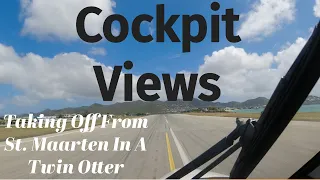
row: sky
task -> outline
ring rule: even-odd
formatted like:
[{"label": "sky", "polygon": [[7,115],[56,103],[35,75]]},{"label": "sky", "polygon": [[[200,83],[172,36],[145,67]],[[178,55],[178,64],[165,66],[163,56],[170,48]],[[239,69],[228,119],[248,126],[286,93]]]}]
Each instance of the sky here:
[{"label": "sky", "polygon": [[[2,25],[0,29],[0,114],[37,112],[47,109],[58,109],[68,107],[75,107],[97,103],[108,104],[118,102],[122,102],[124,98],[123,73],[133,73],[134,83],[143,73],[153,73],[161,77],[161,73],[170,73],[173,80],[176,73],[183,73],[187,76],[191,73],[216,73],[221,77],[216,84],[221,90],[221,96],[217,101],[223,102],[230,101],[243,101],[251,98],[262,97],[270,97],[280,79],[287,71],[307,41],[314,27],[318,23],[320,15],[320,0],[243,0],[217,1],[221,5],[220,10],[214,12],[209,8],[213,1],[201,0],[196,1],[140,0],[133,1],[123,0],[57,0],[53,1],[35,0],[17,0],[13,1],[5,1],[1,12],[0,21]],[[130,30],[133,19],[140,14],[149,14],[156,18],[156,4],[164,4],[166,19],[173,14],[180,15],[200,14],[205,17],[210,31],[210,15],[223,15],[226,9],[233,8],[235,13],[240,15],[240,20],[235,23],[235,34],[240,35],[242,41],[238,43],[231,43],[225,37],[225,24],[221,21],[220,28],[220,43],[210,42],[210,32],[203,42],[191,45],[191,52],[182,53],[182,43],[173,43],[166,37],[164,43],[152,42],[143,44],[136,41],[130,32],[126,40],[120,43],[112,43],[104,39],[98,43],[90,44],[80,40],[76,30],[76,17],[83,8],[90,6],[96,6],[103,10],[99,16],[91,15],[86,22],[86,28],[89,33],[95,33],[102,32],[102,26],[106,17],[113,14],[122,14],[128,21]],[[113,102],[103,102],[92,66],[102,65],[107,83],[110,82],[113,66],[120,65],[130,59],[134,64],[133,70],[122,72]],[[156,35],[156,22],[151,23],[143,23],[141,27],[142,33]],[[173,27],[178,36],[182,36],[182,22],[180,17]],[[320,96],[320,87],[319,82],[310,94]],[[118,24],[114,22],[112,33],[116,35],[121,29]],[[166,100],[166,96],[163,88],[158,92],[162,100]],[[196,89],[196,94],[205,91],[198,85]],[[139,99],[134,86],[134,100]],[[197,26],[193,24],[192,32],[196,34]]]}]

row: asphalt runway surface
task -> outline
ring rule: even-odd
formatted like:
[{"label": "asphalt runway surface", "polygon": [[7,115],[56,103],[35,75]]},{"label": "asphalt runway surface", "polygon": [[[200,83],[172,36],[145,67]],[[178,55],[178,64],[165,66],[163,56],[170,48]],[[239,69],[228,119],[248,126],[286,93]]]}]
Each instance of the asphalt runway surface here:
[{"label": "asphalt runway surface", "polygon": [[[148,119],[148,129],[131,129],[115,128],[97,129],[91,133],[82,134],[78,130],[66,132],[59,135],[54,134],[45,136],[48,141],[80,141],[83,139],[88,139],[88,141],[108,141],[112,143],[115,137],[119,137],[122,141],[129,141],[133,143],[133,149],[141,137],[145,138],[147,152],[136,151],[122,152],[84,152],[77,149],[73,152],[37,152],[31,151],[33,143],[33,138],[23,139],[21,146],[28,150],[20,152],[14,151],[8,152],[4,151],[5,145],[4,141],[0,143],[0,179],[100,179],[155,179],[163,178],[170,173],[178,169],[195,158],[231,132],[236,127],[234,118],[210,117],[202,117],[186,115],[154,115],[145,117]],[[288,178],[319,151],[320,147],[320,122],[315,122],[292,121],[287,128],[250,176],[249,178]],[[28,164],[30,160],[40,160],[46,164],[56,164],[59,159],[63,160],[63,163],[69,164],[73,164],[75,169],[73,174],[61,174],[55,173],[42,175],[38,166],[36,174],[30,174],[31,168]],[[124,168],[120,169],[118,174],[96,174],[88,173],[84,175],[77,171],[78,164],[83,160],[87,160],[91,162],[103,162],[106,164],[124,164]],[[211,171],[222,174],[229,175],[235,161],[239,152],[239,150]]]}]

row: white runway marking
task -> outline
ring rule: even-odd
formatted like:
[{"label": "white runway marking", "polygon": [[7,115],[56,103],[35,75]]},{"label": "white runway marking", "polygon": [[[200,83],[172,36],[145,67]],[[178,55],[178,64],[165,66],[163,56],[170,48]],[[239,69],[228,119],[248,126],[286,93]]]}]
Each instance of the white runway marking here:
[{"label": "white runway marking", "polygon": [[186,154],[182,146],[174,133],[170,127],[170,131],[176,145],[180,156],[183,164],[184,165],[188,164],[190,161],[190,160]]},{"label": "white runway marking", "polygon": [[[171,128],[169,128],[174,141],[179,153],[181,159],[183,164],[185,165],[189,163],[190,161],[190,160],[186,154],[180,142],[179,141]],[[164,116],[164,117],[166,121],[168,125],[169,123],[166,116]]]},{"label": "white runway marking", "polygon": [[164,117],[165,119],[167,124],[169,124],[168,120],[167,119],[165,115]]}]

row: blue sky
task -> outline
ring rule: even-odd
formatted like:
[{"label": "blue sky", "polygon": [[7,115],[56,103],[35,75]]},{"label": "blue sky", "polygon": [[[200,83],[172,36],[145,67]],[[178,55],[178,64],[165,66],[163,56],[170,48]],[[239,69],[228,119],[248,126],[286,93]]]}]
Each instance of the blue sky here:
[{"label": "blue sky", "polygon": [[[124,42],[116,44],[104,40],[95,44],[85,43],[75,36],[72,28],[65,28],[56,32],[54,28],[50,29],[49,25],[55,27],[64,26],[63,22],[71,22],[63,19],[71,12],[62,15],[58,13],[50,16],[50,12],[59,12],[59,8],[64,9],[73,9],[74,0],[70,0],[69,6],[61,1],[44,5],[37,0],[4,1],[3,9],[0,21],[2,25],[0,29],[0,58],[0,95],[0,114],[10,113],[37,112],[49,108],[53,109],[72,106],[90,105],[95,102],[102,103],[99,94],[95,94],[97,90],[96,82],[84,82],[84,87],[76,87],[80,82],[73,85],[74,80],[70,77],[70,82],[63,83],[57,77],[67,70],[76,72],[70,64],[77,63],[78,59],[69,59],[67,65],[60,69],[63,65],[60,59],[55,56],[67,52],[66,59],[71,52],[77,53],[73,58],[77,55],[86,55],[95,63],[101,63],[107,66],[121,65],[127,60],[133,61],[134,67],[130,72],[137,76],[150,72],[159,75],[163,73],[169,73],[173,75],[181,71],[199,73],[210,71],[219,73],[223,79],[221,83],[222,95],[218,101],[238,100],[260,96],[269,96],[284,70],[280,72],[286,61],[282,59],[282,55],[290,61],[289,57],[295,57],[310,34],[310,29],[317,24],[319,17],[317,17],[317,5],[315,0],[304,1],[300,0],[271,0],[269,6],[266,0],[246,0],[218,1],[221,5],[219,12],[213,12],[210,8],[211,1],[204,0],[196,1],[148,1],[144,0],[130,1],[114,1],[115,7],[101,1],[103,6],[112,9],[112,13],[120,14],[126,17],[129,23],[139,14],[149,14],[155,17],[156,4],[165,3],[166,16],[174,14],[200,14],[204,16],[209,24],[211,14],[223,14],[227,8],[234,8],[235,14],[241,14],[241,20],[235,23],[235,32],[245,32],[242,42],[236,44],[228,42],[224,36],[225,23],[221,24],[221,34],[219,43],[210,42],[210,32],[203,42],[191,45],[191,52],[182,54],[182,43],[171,43],[167,37],[165,43],[159,43],[155,42],[144,44],[136,42],[130,34]],[[229,59],[235,56],[240,59],[241,65],[236,69],[241,75],[234,74],[234,67],[222,72],[221,69],[215,69],[217,63],[227,69]],[[264,71],[269,72],[273,69],[279,70],[273,75],[266,75],[270,78],[264,81],[270,83],[270,89],[258,86],[265,83],[254,80],[260,78],[260,73]],[[54,86],[46,94],[45,87],[55,83],[55,80],[60,81],[56,84],[71,85],[67,89]],[[155,22],[151,24],[142,24],[143,32],[148,34],[150,30],[155,31]],[[173,28],[181,38],[181,17]],[[78,73],[76,81],[95,78],[84,76],[91,73]],[[243,25],[254,26],[258,18],[262,24],[258,25],[263,27],[255,30]],[[49,75],[41,71],[41,67],[46,67],[52,70]],[[264,7],[276,6],[269,12],[261,12]],[[93,47],[107,53],[90,53]],[[16,55],[12,55],[7,47],[11,47]],[[42,61],[48,65],[37,66]],[[36,63],[29,63],[37,60],[37,58],[42,58]],[[248,82],[248,89],[242,87]],[[50,68],[50,63],[54,63],[54,68]],[[77,64],[82,67],[80,63],[88,61],[84,60]],[[235,49],[224,49],[228,47],[234,47]],[[208,62],[204,63],[206,54]],[[60,93],[52,95],[51,91]],[[233,56],[225,55],[224,51],[228,53]],[[267,52],[271,56],[264,56]],[[268,27],[272,31],[266,31]],[[28,56],[28,52],[34,54]],[[254,61],[259,58],[259,62]],[[283,68],[288,68],[290,64]],[[44,26],[48,28],[40,28]]]}]

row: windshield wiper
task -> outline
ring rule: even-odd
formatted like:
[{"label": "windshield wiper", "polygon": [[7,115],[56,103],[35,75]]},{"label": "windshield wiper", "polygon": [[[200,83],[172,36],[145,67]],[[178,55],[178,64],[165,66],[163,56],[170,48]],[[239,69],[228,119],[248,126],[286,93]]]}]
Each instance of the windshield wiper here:
[{"label": "windshield wiper", "polygon": [[319,22],[312,35],[287,73],[281,80],[278,85],[259,120],[260,130],[252,141],[247,147],[243,147],[235,164],[230,174],[230,178],[247,178],[253,170],[269,150],[285,129],[302,105],[319,79],[320,75],[320,22]]},{"label": "windshield wiper", "polygon": [[[305,100],[319,79],[320,73],[320,22],[319,22],[312,35],[287,73],[280,81],[267,105],[260,118],[257,122],[248,120],[246,124],[237,122],[237,128],[226,137],[213,146],[198,157],[167,178],[170,179],[179,179],[183,177],[204,164],[225,150],[231,147],[228,151],[193,178],[199,178],[226,158],[233,152],[242,147],[242,149],[230,174],[230,178],[247,178],[253,170],[269,150],[290,122]],[[240,143],[232,147],[233,143],[240,136]]]},{"label": "windshield wiper", "polygon": [[[242,146],[250,142],[252,137],[253,137],[257,130],[257,121],[249,119],[245,122],[238,119],[236,120],[237,127],[227,136],[206,151],[195,159],[173,174],[167,178],[170,179],[178,179],[183,177],[189,173],[196,169],[216,156],[230,147],[232,147],[227,151],[215,161],[195,176],[194,179],[200,178],[201,177],[217,165],[234,152]],[[241,139],[233,146],[233,142],[239,138]]]}]

